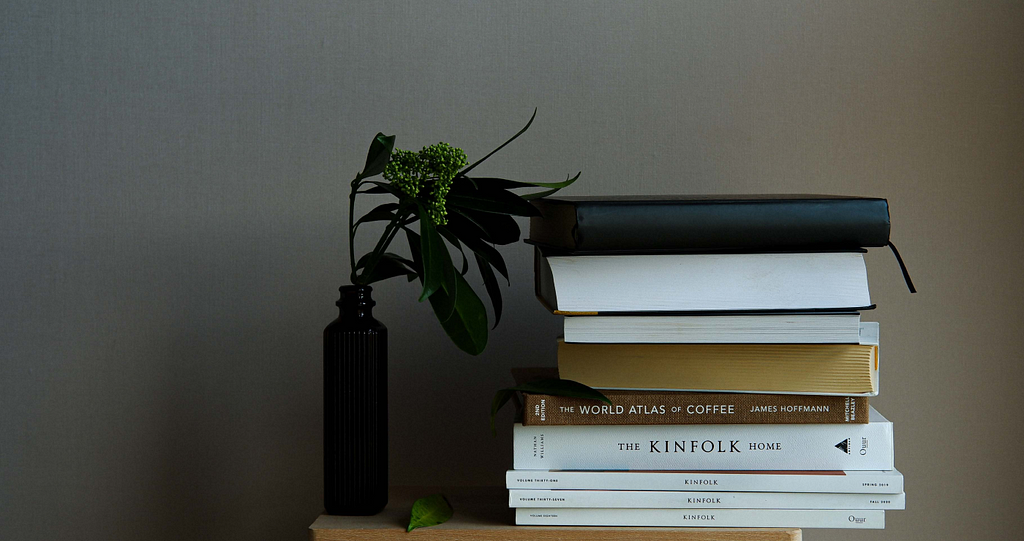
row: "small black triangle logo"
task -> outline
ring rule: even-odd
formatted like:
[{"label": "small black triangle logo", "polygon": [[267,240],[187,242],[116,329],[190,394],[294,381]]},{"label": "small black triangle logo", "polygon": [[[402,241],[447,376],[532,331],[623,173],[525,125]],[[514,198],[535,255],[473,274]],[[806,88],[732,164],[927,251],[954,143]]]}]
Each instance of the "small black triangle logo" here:
[{"label": "small black triangle logo", "polygon": [[846,439],[836,444],[835,447],[848,454],[850,453],[850,439]]}]

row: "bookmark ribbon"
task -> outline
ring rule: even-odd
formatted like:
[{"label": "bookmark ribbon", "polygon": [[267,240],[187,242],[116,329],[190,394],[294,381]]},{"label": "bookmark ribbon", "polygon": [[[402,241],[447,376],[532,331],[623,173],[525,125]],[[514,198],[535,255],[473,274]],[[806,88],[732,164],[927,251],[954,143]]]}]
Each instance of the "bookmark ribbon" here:
[{"label": "bookmark ribbon", "polygon": [[895,245],[890,241],[886,244],[891,250],[897,260],[906,283],[911,294],[917,292],[904,262]]}]

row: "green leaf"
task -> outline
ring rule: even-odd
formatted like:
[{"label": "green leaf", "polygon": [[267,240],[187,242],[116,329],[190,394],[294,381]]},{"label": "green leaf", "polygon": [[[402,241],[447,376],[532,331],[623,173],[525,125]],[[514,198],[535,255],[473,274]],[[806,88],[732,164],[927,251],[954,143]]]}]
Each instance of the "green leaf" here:
[{"label": "green leaf", "polygon": [[386,136],[382,133],[378,133],[371,143],[367,156],[363,171],[358,176],[364,178],[374,176],[382,173],[390,158],[395,142],[395,135]]},{"label": "green leaf", "polygon": [[420,219],[420,254],[422,258],[423,274],[423,289],[419,301],[421,302],[430,297],[444,285],[446,270],[444,266],[447,249],[425,209],[421,205],[417,205]]},{"label": "green leaf", "polygon": [[496,436],[495,419],[498,412],[511,397],[515,391],[596,400],[612,405],[612,401],[600,392],[590,387],[572,380],[558,379],[541,379],[498,391],[492,401],[491,416],[491,423],[492,433]]},{"label": "green leaf", "polygon": [[538,209],[515,193],[505,190],[482,189],[474,191],[449,192],[446,198],[448,208],[453,206],[476,210],[483,212],[530,217],[541,215]]},{"label": "green leaf", "polygon": [[[418,276],[419,272],[415,263],[394,253],[385,253],[380,258],[375,266],[374,270],[368,275],[362,277],[361,283],[366,284],[370,284],[397,276],[406,276],[412,279]],[[364,265],[370,254],[366,254],[357,265],[357,269]]]},{"label": "green leaf", "polygon": [[436,228],[441,236],[457,249],[458,249],[462,257],[462,268],[459,273],[464,276],[468,272],[469,266],[468,260],[462,245],[456,235],[449,230],[444,226],[437,226]]},{"label": "green leaf", "polygon": [[486,234],[479,226],[463,216],[453,213],[449,217],[449,223],[444,227],[448,232],[461,240],[465,247],[480,255],[499,271],[505,279],[509,281],[507,268],[500,253],[491,245],[489,240],[485,240]]},{"label": "green leaf", "polygon": [[[394,260],[402,264],[407,265],[411,268],[414,268],[416,264],[412,261],[397,254],[390,252],[386,252],[379,257],[382,259],[389,259]],[[364,254],[356,264],[356,269],[364,268],[373,254],[371,253]]]},{"label": "green leaf", "polygon": [[362,275],[358,276],[353,271],[353,283],[366,284],[366,279],[374,273],[376,266],[387,247],[402,227],[402,223],[408,215],[408,211],[405,207],[401,207],[393,216],[392,220],[388,224],[385,229],[372,252],[360,259],[362,263],[363,271]]},{"label": "green leaf", "polygon": [[[519,240],[521,233],[519,226],[515,219],[510,216],[483,212],[478,212],[467,209],[451,209],[454,211],[449,214],[449,226],[454,219],[459,222],[458,226],[468,236],[474,236],[499,245],[511,244]],[[460,234],[459,237],[465,241],[465,237]]]},{"label": "green leaf", "polygon": [[535,107],[535,111],[525,126],[518,132],[504,143],[477,161],[463,169],[459,174],[461,175],[465,175],[492,155],[500,150],[524,133],[531,125],[537,113],[537,109]]},{"label": "green leaf", "polygon": [[500,389],[495,395],[492,400],[490,420],[490,425],[493,437],[497,435],[497,431],[495,421],[497,413],[511,398],[514,395],[515,391],[511,389]]},{"label": "green leaf", "polygon": [[442,243],[443,267],[443,277],[442,288],[446,295],[432,301],[431,305],[440,321],[443,321],[451,318],[456,307],[455,302],[458,298],[458,291],[460,287],[456,277],[461,277],[454,267],[448,248]]},{"label": "green leaf", "polygon": [[421,245],[421,237],[417,234],[406,227],[405,230],[413,262],[415,263],[417,267],[422,268]]},{"label": "green leaf", "polygon": [[[422,259],[420,249],[421,243],[420,236],[407,227],[404,227],[413,263],[412,268],[418,272],[417,276],[422,284],[423,278],[423,274]],[[411,282],[414,278],[410,276],[409,281]]]},{"label": "green leaf", "polygon": [[507,268],[502,256],[497,250],[484,242],[480,242],[478,246],[476,243],[466,245],[471,247],[476,255],[478,255],[484,259],[506,279],[507,285],[511,285]]},{"label": "green leaf", "polygon": [[[455,272],[457,284],[455,288],[457,299],[450,299],[444,287],[436,291],[429,299],[442,327],[457,346],[464,351],[473,355],[480,354],[486,345],[488,328],[485,309],[482,302],[462,276]],[[420,235],[406,228],[406,233],[415,266],[421,265],[422,257],[420,252],[422,244]],[[455,310],[449,314],[447,308],[451,303],[455,303]],[[446,313],[447,317],[441,318]]]},{"label": "green leaf", "polygon": [[399,189],[387,182],[377,181],[366,181],[366,183],[374,185],[376,187],[365,190],[365,193],[380,193],[378,194],[390,193],[396,196],[401,201],[407,199],[407,196]]},{"label": "green leaf", "polygon": [[[459,348],[472,355],[477,355],[483,351],[487,342],[488,326],[485,306],[462,275],[453,272],[457,284],[454,289],[455,299],[449,299],[450,292],[444,288],[438,289],[429,299],[432,307],[446,333]],[[454,309],[448,317],[444,317],[448,304],[454,302]]]},{"label": "green leaf", "polygon": [[475,177],[471,179],[467,176],[465,180],[469,180],[474,181],[475,185],[479,187],[499,189],[515,189],[533,187],[540,187],[554,189],[559,189],[567,187],[576,181],[580,176],[582,172],[578,172],[576,176],[569,178],[565,181],[548,183],[546,182],[525,182],[493,177]]},{"label": "green leaf", "polygon": [[484,232],[479,227],[463,217],[457,217],[453,213],[446,228],[462,240],[466,247],[471,249],[474,253],[482,257],[495,268],[497,269],[510,285],[508,270],[502,257],[498,251],[479,236]]},{"label": "green leaf", "polygon": [[513,390],[537,394],[542,394],[579,398],[602,401],[610,405],[613,403],[603,393],[588,386],[572,380],[550,378],[548,379],[542,379],[522,384],[512,388]]},{"label": "green leaf", "polygon": [[489,236],[486,230],[478,223],[467,215],[465,210],[461,209],[450,209],[448,216],[448,222],[445,227],[454,233],[458,238],[464,242],[470,239],[474,239],[481,240],[486,239],[490,242]]},{"label": "green leaf", "polygon": [[417,528],[433,526],[441,524],[449,520],[455,512],[446,497],[441,494],[435,494],[430,496],[416,500],[412,506],[410,520],[407,529],[407,533]]},{"label": "green leaf", "polygon": [[521,197],[525,200],[533,200],[543,198],[556,193],[559,189],[551,189],[538,192],[527,194],[523,194]]},{"label": "green leaf", "polygon": [[502,299],[500,289],[492,268],[485,258],[478,254],[474,254],[482,277],[494,311],[495,317],[495,321],[492,329],[496,328],[500,321],[502,309]]},{"label": "green leaf", "polygon": [[357,227],[361,224],[366,222],[381,221],[390,221],[394,219],[395,213],[401,206],[397,203],[385,203],[376,207],[360,218],[355,222],[354,227]]}]

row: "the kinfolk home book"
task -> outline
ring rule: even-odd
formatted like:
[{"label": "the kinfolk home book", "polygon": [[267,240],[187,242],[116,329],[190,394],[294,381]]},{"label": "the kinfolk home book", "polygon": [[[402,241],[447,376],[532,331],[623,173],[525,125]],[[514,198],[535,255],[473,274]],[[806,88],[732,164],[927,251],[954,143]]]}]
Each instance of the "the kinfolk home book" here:
[{"label": "the kinfolk home book", "polygon": [[706,469],[763,470],[894,470],[892,423],[871,409],[868,424],[817,424],[677,425],[527,426],[516,424],[514,428],[514,469],[612,470],[673,470]]}]

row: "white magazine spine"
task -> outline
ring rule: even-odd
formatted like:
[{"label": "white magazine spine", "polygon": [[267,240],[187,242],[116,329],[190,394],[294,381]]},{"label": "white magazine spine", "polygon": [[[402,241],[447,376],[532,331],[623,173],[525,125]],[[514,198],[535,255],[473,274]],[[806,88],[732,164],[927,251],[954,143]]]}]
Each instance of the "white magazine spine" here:
[{"label": "white magazine spine", "polygon": [[892,425],[872,410],[870,423],[864,424],[654,425],[532,426],[514,425],[514,469],[573,470],[894,470]]},{"label": "white magazine spine", "polygon": [[509,490],[509,506],[513,508],[523,507],[534,508],[641,508],[664,509],[786,509],[865,510],[869,509],[900,510],[905,509],[905,494],[774,493],[766,492],[693,492],[671,491],[618,491],[596,490]]},{"label": "white magazine spine", "polygon": [[670,509],[619,509],[517,508],[516,513],[516,525],[602,526],[634,526],[689,527],[816,528],[884,529],[884,510],[789,510],[723,509],[684,510]]},{"label": "white magazine spine", "polygon": [[506,474],[506,489],[640,490],[687,491],[776,492],[894,494],[904,491],[904,480],[900,471],[862,471],[807,473],[769,472],[701,472],[573,471],[508,470]]}]

